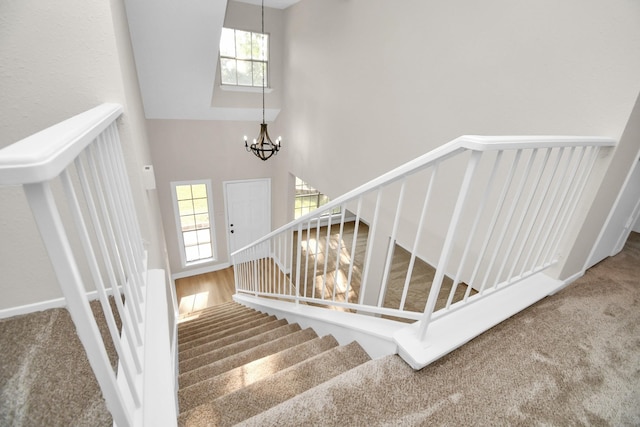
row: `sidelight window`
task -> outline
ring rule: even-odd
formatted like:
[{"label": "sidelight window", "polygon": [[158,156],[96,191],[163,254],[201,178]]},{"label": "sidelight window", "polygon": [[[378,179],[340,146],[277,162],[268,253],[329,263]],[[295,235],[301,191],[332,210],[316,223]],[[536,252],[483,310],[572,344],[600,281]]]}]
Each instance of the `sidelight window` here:
[{"label": "sidelight window", "polygon": [[209,180],[201,181],[177,182],[171,183],[178,234],[178,239],[183,266],[197,263],[215,260],[215,253],[214,234],[212,218],[213,208],[211,197],[211,184]]},{"label": "sidelight window", "polygon": [[[330,201],[329,197],[312,187],[300,178],[296,177],[295,180],[295,191],[294,218],[296,219],[326,204]],[[340,213],[340,208],[336,208],[329,213],[331,214]]]}]

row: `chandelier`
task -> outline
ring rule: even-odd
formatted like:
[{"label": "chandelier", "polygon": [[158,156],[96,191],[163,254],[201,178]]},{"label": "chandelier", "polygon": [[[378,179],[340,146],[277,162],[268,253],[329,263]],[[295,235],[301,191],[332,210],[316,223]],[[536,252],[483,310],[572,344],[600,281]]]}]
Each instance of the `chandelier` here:
[{"label": "chandelier", "polygon": [[[260,126],[260,132],[258,138],[253,140],[252,144],[248,144],[248,139],[246,135],[244,136],[245,148],[247,152],[251,152],[260,159],[264,161],[268,160],[272,156],[277,154],[281,147],[281,137],[277,137],[275,144],[269,136],[265,119],[265,83],[266,67],[262,74],[262,122]],[[264,0],[262,0],[262,24],[261,33],[264,34]]]}]

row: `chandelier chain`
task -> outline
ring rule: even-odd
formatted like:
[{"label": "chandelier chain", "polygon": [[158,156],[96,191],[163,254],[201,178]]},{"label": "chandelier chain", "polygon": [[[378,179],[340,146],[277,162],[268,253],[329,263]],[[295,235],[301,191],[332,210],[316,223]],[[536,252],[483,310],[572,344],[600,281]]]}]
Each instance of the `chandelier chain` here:
[{"label": "chandelier chain", "polygon": [[[266,67],[266,63],[263,62],[262,79],[262,99],[263,119],[262,123],[265,123],[265,81]],[[262,0],[261,15],[261,28],[262,38],[261,36],[263,55],[265,50],[264,41],[265,43],[264,32],[264,0]]]},{"label": "chandelier chain", "polygon": [[[265,114],[265,97],[266,75],[268,66],[267,61],[263,61],[262,76],[262,122],[260,126],[260,132],[257,139],[254,139],[252,144],[249,145],[248,139],[246,135],[244,137],[244,142],[246,151],[251,152],[257,157],[264,161],[277,154],[281,147],[281,137],[277,138],[275,143],[271,141],[268,133]],[[266,56],[266,48],[264,28],[264,0],[261,1],[261,35],[263,56]]]}]

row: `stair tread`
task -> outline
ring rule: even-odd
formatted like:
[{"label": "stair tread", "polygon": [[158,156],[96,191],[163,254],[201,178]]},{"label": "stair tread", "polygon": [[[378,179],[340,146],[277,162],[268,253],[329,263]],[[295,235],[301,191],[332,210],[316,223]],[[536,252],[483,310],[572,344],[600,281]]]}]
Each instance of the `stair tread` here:
[{"label": "stair tread", "polygon": [[207,311],[214,311],[222,309],[229,307],[241,305],[234,301],[229,301],[211,306],[206,307],[201,309],[192,311],[187,314],[198,313],[204,312]]},{"label": "stair tread", "polygon": [[179,321],[184,322],[188,322],[195,318],[196,319],[201,316],[218,313],[227,310],[232,310],[239,307],[246,307],[242,305],[232,301],[208,307],[202,309],[196,310],[181,314],[179,317]]},{"label": "stair tread", "polygon": [[179,344],[185,344],[191,341],[219,332],[231,329],[232,328],[260,318],[268,317],[268,315],[260,312],[255,312],[253,313],[248,313],[233,317],[233,318],[223,322],[210,324],[206,324],[192,330],[186,331],[179,331],[178,340]]},{"label": "stair tread", "polygon": [[302,338],[308,334],[307,339],[312,339],[318,336],[313,331],[313,335],[305,329],[291,334],[285,335],[272,341],[264,343],[236,354],[179,375],[179,381],[180,387],[185,387],[220,374],[224,372],[260,358],[273,354],[300,343]]},{"label": "stair tread", "polygon": [[211,378],[181,389],[178,393],[180,411],[184,412],[223,395],[233,392],[248,385],[268,377],[270,375],[337,346],[337,341],[331,335],[321,337],[317,337],[269,356],[264,357],[233,369]]},{"label": "stair tread", "polygon": [[274,320],[242,331],[237,333],[220,338],[216,340],[210,341],[195,347],[179,352],[179,359],[183,361],[188,359],[214,350],[246,339],[280,327],[288,324],[284,318],[279,320]]},{"label": "stair tread", "polygon": [[221,346],[211,351],[185,360],[181,360],[179,364],[180,369],[180,373],[185,373],[190,371],[215,362],[222,359],[229,357],[241,352],[255,347],[266,342],[270,342],[274,340],[301,330],[299,324],[286,324],[278,328],[229,344],[225,346]]},{"label": "stair tread", "polygon": [[336,347],[276,373],[265,379],[256,382],[248,386],[190,410],[178,416],[178,422],[180,426],[194,426],[211,425],[222,426],[235,424],[268,409],[359,365],[370,359],[365,351],[355,341],[345,346]]},{"label": "stair tread", "polygon": [[[407,413],[411,414],[415,411],[416,400],[423,397],[408,398],[407,390],[416,377],[415,371],[396,355],[392,355],[364,363],[292,398],[243,421],[240,425],[244,426],[289,425],[316,425],[325,424],[329,407],[332,419],[339,420],[340,425],[415,425],[416,419],[402,419]],[[391,405],[381,405],[379,396],[374,398],[376,388],[384,391],[386,401],[394,403]],[[368,390],[373,398],[363,399],[363,390]]]},{"label": "stair tread", "polygon": [[188,349],[193,348],[211,341],[228,336],[232,335],[238,332],[258,326],[267,322],[275,320],[275,316],[259,317],[258,319],[252,321],[240,324],[231,328],[216,332],[216,333],[206,335],[179,345],[179,352]]},{"label": "stair tread", "polygon": [[178,331],[178,341],[185,343],[192,339],[199,338],[206,335],[210,335],[215,332],[226,330],[261,317],[267,317],[268,315],[264,313],[254,312],[252,313],[244,313],[219,322],[214,322],[211,324],[205,324],[191,330],[185,331]]},{"label": "stair tread", "polygon": [[238,308],[230,309],[219,313],[211,314],[203,314],[195,318],[191,318],[190,320],[184,321],[178,325],[178,329],[180,332],[184,331],[188,331],[206,324],[221,322],[232,318],[242,313],[257,313],[257,311],[247,307],[241,306]]}]

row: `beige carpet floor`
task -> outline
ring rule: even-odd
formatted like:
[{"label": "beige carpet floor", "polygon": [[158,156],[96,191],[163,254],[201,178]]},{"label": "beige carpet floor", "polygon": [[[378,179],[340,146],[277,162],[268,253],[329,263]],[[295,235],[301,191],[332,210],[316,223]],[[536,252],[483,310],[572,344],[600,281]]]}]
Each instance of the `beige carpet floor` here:
[{"label": "beige carpet floor", "polygon": [[[0,320],[0,427],[81,426],[113,426],[111,415],[107,409],[99,387],[80,342],[67,309],[53,309],[26,315]],[[115,351],[106,331],[106,321],[99,325],[114,368],[116,363]],[[102,316],[102,310],[96,300],[90,306],[98,316]]]},{"label": "beige carpet floor", "polygon": [[640,234],[633,233],[623,252],[589,270],[585,276],[560,292],[519,313],[419,372],[414,372],[395,355],[365,363],[348,372],[248,420],[243,424],[253,426],[312,425],[340,426],[347,425],[367,426],[496,425],[557,426],[595,425],[600,426],[640,426]]},{"label": "beige carpet floor", "polygon": [[[330,372],[315,387],[290,393],[290,380],[261,379],[246,388],[234,392],[251,410],[226,395],[218,397],[207,407],[199,406],[188,411],[180,422],[207,420],[213,412],[223,414],[224,423],[243,420],[244,425],[262,426],[299,425],[357,426],[472,425],[640,425],[640,235],[633,233],[623,252],[588,270],[586,275],[562,291],[521,312],[422,370],[415,372],[396,356],[367,361],[357,360],[345,371],[334,375],[332,365],[307,374]],[[111,426],[111,420],[65,310],[49,311],[0,321],[0,426]],[[206,369],[228,371],[219,365],[233,363],[232,370],[250,361],[225,360],[209,364]],[[284,369],[278,378],[288,378],[298,355],[279,361]],[[200,367],[184,373],[180,380],[182,387],[193,372],[194,389],[202,372]],[[180,329],[189,332],[194,342],[202,339],[200,326],[185,326]],[[202,357],[186,341],[181,346],[194,357]],[[262,386],[274,392],[273,397],[255,392]],[[262,413],[255,409],[263,404],[276,405]],[[224,385],[231,384],[237,374],[231,372]],[[293,396],[293,399],[273,401],[274,396]],[[238,347],[241,357],[249,351]],[[316,364],[309,362],[304,374]],[[183,392],[181,399],[191,400]],[[265,356],[274,349],[264,349]],[[343,356],[336,360],[351,361]],[[261,401],[252,399],[261,394]]]}]

